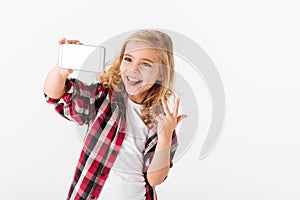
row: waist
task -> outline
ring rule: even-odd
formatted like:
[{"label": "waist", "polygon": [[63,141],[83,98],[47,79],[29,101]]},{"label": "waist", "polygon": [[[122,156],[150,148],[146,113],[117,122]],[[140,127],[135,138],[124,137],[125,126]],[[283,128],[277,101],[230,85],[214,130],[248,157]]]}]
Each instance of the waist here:
[{"label": "waist", "polygon": [[129,173],[125,171],[122,171],[111,168],[107,179],[103,187],[99,197],[100,197],[99,200],[108,200],[106,199],[113,200],[141,200],[145,199],[146,190],[145,185],[145,180],[143,174],[135,173]]}]

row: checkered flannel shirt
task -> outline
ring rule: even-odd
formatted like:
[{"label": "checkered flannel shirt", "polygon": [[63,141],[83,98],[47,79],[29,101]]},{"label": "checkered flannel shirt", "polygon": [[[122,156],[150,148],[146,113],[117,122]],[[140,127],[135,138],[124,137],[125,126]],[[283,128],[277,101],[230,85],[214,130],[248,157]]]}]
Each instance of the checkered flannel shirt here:
[{"label": "checkered flannel shirt", "polygon": [[[97,199],[113,165],[119,152],[126,133],[126,124],[124,94],[118,92],[114,92],[106,88],[100,83],[86,84],[77,79],[71,78],[66,79],[66,93],[59,99],[55,99],[51,98],[44,93],[47,102],[54,105],[56,111],[62,116],[71,121],[73,121],[80,125],[87,124],[89,128],[87,133],[71,185],[68,193],[67,200],[76,200]],[[147,180],[147,170],[153,158],[158,138],[155,124],[148,124],[149,134],[145,144],[144,157],[143,172],[145,179],[146,192],[145,197],[146,200],[157,200],[157,195],[154,187],[149,184]],[[170,156],[170,167],[173,166],[173,158],[178,145],[175,130],[172,136],[172,142]]]}]

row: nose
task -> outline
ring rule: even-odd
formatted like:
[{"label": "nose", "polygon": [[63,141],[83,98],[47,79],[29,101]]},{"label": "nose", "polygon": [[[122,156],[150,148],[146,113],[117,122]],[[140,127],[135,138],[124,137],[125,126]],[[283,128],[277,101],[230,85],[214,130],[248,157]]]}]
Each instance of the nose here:
[{"label": "nose", "polygon": [[140,67],[140,63],[138,62],[133,62],[131,66],[131,69],[135,71],[139,71],[141,66]]}]

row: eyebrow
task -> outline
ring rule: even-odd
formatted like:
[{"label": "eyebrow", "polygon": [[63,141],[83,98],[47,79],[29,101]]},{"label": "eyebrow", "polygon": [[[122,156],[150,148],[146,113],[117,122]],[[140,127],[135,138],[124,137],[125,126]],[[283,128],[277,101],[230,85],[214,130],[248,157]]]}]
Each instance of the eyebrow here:
[{"label": "eyebrow", "polygon": [[[145,58],[141,58],[141,59],[149,62],[154,63],[152,60]],[[129,56],[134,58],[135,57],[130,54],[126,53],[122,56]]]}]

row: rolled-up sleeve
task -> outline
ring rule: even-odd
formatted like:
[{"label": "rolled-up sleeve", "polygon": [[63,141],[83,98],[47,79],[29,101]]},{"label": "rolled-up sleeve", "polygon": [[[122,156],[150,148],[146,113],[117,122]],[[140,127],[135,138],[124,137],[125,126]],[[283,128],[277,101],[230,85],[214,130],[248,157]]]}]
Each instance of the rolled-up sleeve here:
[{"label": "rolled-up sleeve", "polygon": [[66,79],[65,85],[66,89],[66,93],[59,99],[55,99],[50,97],[44,93],[45,99],[46,97],[46,102],[53,105],[57,113],[58,113],[65,118],[71,121],[78,123],[79,125],[88,124],[91,119],[95,117],[96,114],[99,107],[99,101],[104,101],[100,99],[107,93],[107,89],[100,83],[93,83],[89,85],[86,84],[77,79],[73,78],[68,78],[70,79]]},{"label": "rolled-up sleeve", "polygon": [[[174,167],[173,166],[173,159],[175,155],[178,145],[177,135],[175,129],[172,134],[172,141],[170,151],[170,168]],[[143,169],[144,173],[147,172],[150,165],[154,156],[156,147],[156,144],[155,144],[150,151],[145,154],[144,157],[144,165]]]},{"label": "rolled-up sleeve", "polygon": [[170,153],[170,168],[174,167],[173,166],[173,159],[175,155],[178,145],[177,134],[176,136],[176,131],[174,130],[172,137],[172,143]]}]

